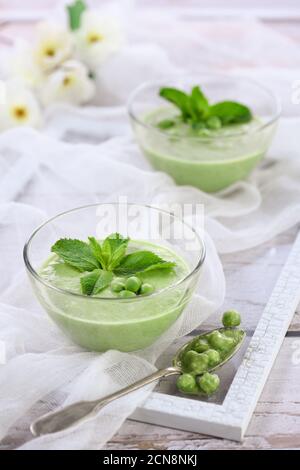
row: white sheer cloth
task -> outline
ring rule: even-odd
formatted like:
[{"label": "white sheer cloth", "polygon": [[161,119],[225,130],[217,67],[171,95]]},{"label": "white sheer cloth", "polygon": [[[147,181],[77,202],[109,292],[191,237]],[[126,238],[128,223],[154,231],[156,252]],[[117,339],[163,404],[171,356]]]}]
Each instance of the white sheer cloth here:
[{"label": "white sheer cloth", "polygon": [[[57,406],[103,396],[152,372],[157,358],[175,338],[186,334],[195,328],[222,304],[226,292],[223,270],[217,254],[243,250],[262,243],[300,221],[300,173],[298,136],[300,128],[300,119],[291,116],[282,119],[268,159],[248,179],[216,195],[208,195],[194,188],[176,186],[168,175],[152,171],[132,139],[124,106],[77,109],[65,106],[59,106],[48,110],[46,124],[43,134],[30,129],[14,129],[0,135],[0,253],[1,265],[0,288],[0,339],[6,346],[6,363],[0,366],[0,439],[13,434],[14,444],[23,449],[100,449],[112,437],[124,421],[147,397],[153,387],[148,387],[128,396],[101,410],[95,417],[69,430],[35,439],[26,431],[31,420]],[[200,203],[205,204],[205,221],[207,256],[198,290],[186,311],[167,333],[145,351],[129,354],[112,351],[102,354],[84,351],[69,341],[48,318],[36,301],[27,281],[22,259],[23,244],[36,226],[50,216],[69,208],[95,202],[116,201],[119,195],[126,195],[129,201],[159,205],[170,201]],[[166,32],[166,19],[148,15],[130,34],[130,41],[143,37],[150,37],[154,27],[158,35],[156,44],[129,46],[106,70],[101,79],[107,89],[102,98],[109,97],[109,90],[119,90],[111,99],[114,105],[121,103],[135,84],[146,78],[160,76],[161,70],[173,72],[184,67],[183,57],[198,44],[203,56],[202,63],[205,67],[235,63],[240,54],[236,47],[236,37],[242,37],[245,47],[242,66],[255,66],[258,52],[266,55],[269,67],[275,67],[279,48],[284,51],[285,65],[289,67],[285,40],[251,21],[246,33],[239,23],[213,30],[224,32],[228,46],[217,44],[210,37],[209,25],[205,23],[199,39],[193,28],[184,28],[179,20],[171,24],[180,40],[177,47],[170,43],[170,31]],[[294,50],[294,67],[300,67],[299,51]],[[126,64],[132,73],[124,75],[118,73]],[[7,437],[2,445],[8,448],[13,445]],[[210,64],[213,50],[217,63]],[[190,59],[188,69],[197,69]],[[276,56],[272,52],[275,40],[277,45]]]}]

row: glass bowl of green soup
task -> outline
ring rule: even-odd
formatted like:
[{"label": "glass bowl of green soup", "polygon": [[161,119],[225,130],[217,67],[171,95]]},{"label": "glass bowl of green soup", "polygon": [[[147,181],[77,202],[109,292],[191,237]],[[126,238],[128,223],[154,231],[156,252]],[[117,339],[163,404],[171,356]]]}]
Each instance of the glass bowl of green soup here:
[{"label": "glass bowl of green soup", "polygon": [[273,93],[263,86],[250,79],[228,76],[204,74],[197,76],[185,76],[143,84],[134,91],[128,102],[128,110],[133,129],[140,147],[152,166],[157,170],[166,172],[180,185],[191,185],[207,192],[217,192],[248,176],[266,154],[273,137],[281,110],[279,102]]},{"label": "glass bowl of green soup", "polygon": [[24,260],[35,295],[53,321],[76,343],[89,350],[102,351],[113,349],[124,351],[133,351],[145,348],[154,343],[180,316],[187,305],[195,289],[205,257],[205,247],[201,238],[192,227],[171,213],[148,206],[136,204],[107,204],[92,204],[65,212],[53,217],[35,230],[24,247]]}]

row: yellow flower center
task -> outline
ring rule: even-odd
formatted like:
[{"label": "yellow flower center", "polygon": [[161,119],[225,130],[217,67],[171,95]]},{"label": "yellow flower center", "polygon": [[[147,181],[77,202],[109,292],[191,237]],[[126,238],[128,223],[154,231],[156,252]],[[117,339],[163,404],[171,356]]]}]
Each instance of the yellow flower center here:
[{"label": "yellow flower center", "polygon": [[91,44],[93,44],[99,42],[103,40],[103,36],[99,33],[90,33],[87,37],[87,42]]},{"label": "yellow flower center", "polygon": [[73,83],[74,79],[72,76],[68,75],[67,75],[63,78],[63,82],[62,83],[64,87],[68,87],[69,86]]},{"label": "yellow flower center", "polygon": [[15,106],[11,111],[14,118],[19,121],[25,121],[28,116],[28,111],[26,107],[24,106]]},{"label": "yellow flower center", "polygon": [[44,52],[46,53],[44,54],[50,58],[55,56],[56,52],[55,48],[50,46],[51,47],[47,47]]}]

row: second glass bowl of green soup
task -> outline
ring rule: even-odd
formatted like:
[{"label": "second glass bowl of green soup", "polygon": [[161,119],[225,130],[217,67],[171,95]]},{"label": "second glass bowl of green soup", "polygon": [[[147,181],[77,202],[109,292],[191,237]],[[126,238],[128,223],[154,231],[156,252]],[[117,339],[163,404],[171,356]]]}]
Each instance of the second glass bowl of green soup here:
[{"label": "second glass bowl of green soup", "polygon": [[[144,84],[135,90],[129,99],[128,110],[134,132],[140,147],[154,168],[167,173],[180,185],[191,185],[207,192],[214,192],[224,189],[239,180],[246,178],[264,156],[270,145],[280,113],[280,104],[274,95],[267,89],[254,81],[248,79],[218,75],[201,75],[197,76],[186,76]],[[181,120],[179,108],[159,95],[162,88],[170,88],[180,90],[188,94],[198,85],[211,105],[221,102],[235,101],[244,105],[250,110],[252,117],[250,121],[225,125],[218,129],[205,128],[201,125]]]},{"label": "second glass bowl of green soup", "polygon": [[[132,351],[142,349],[154,343],[179,317],[187,305],[195,289],[205,256],[205,248],[202,240],[192,227],[168,212],[147,206],[135,204],[124,205],[116,204],[96,204],[74,209],[56,216],[35,230],[24,247],[24,260],[36,297],[54,322],[75,342],[85,348],[98,351],[113,349],[124,351]],[[101,245],[104,254],[103,242],[109,235],[117,232],[129,238],[125,252],[121,254],[112,240],[111,245],[115,254],[115,262],[106,269],[116,268],[108,274],[108,284],[100,291],[87,291],[89,295],[83,293],[81,278],[95,273],[97,277],[102,270],[93,271],[94,267],[88,249],[91,237]],[[149,261],[149,251],[154,261],[160,258],[174,267],[166,269],[156,268],[143,270]],[[138,252],[133,269],[128,255]],[[66,249],[63,258],[57,247]],[[90,285],[85,283],[84,287],[89,289]]]}]

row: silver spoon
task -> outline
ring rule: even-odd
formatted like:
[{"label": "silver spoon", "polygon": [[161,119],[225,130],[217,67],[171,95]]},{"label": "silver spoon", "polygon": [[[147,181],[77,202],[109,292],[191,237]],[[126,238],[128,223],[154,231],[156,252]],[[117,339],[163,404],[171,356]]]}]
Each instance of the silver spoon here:
[{"label": "silver spoon", "polygon": [[[172,366],[159,370],[148,376],[122,389],[103,398],[91,401],[83,401],[72,404],[58,411],[48,413],[39,418],[31,424],[30,428],[31,432],[34,436],[38,436],[61,431],[85,419],[94,415],[103,407],[113,401],[131,392],[136,390],[161,378],[173,375],[179,375],[183,372],[182,368],[181,359],[183,351],[196,339],[207,335],[213,331],[218,331],[223,332],[227,328],[221,328],[201,334],[182,346],[177,352],[172,361]],[[207,372],[212,372],[221,367],[231,359],[237,352],[240,348],[246,335],[245,331],[240,330],[241,334],[240,340],[227,357],[215,366],[208,369]]]}]

